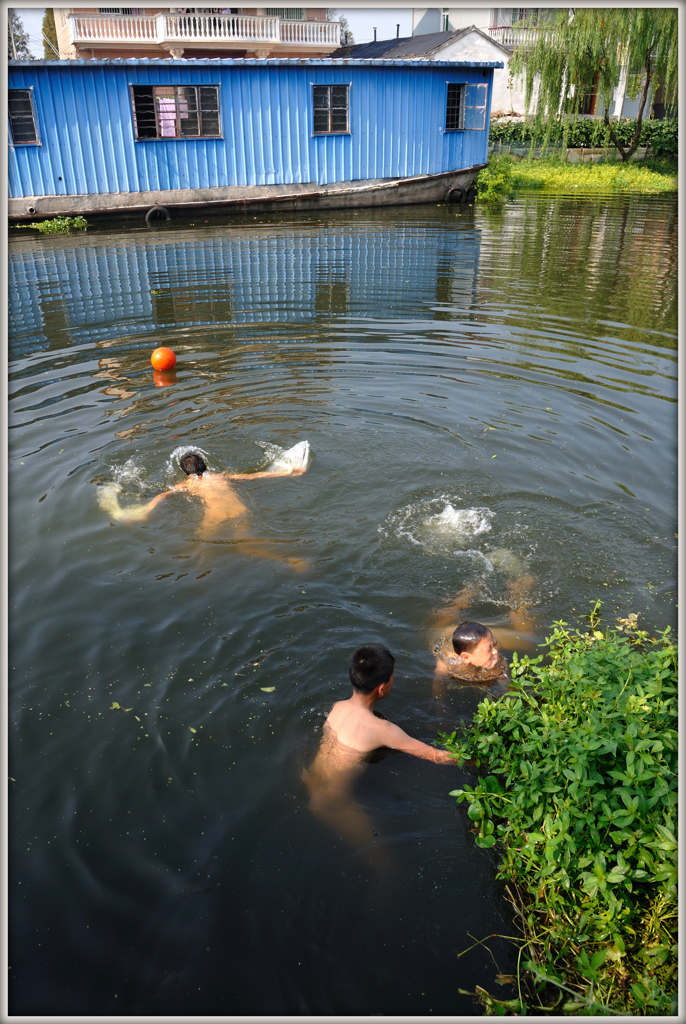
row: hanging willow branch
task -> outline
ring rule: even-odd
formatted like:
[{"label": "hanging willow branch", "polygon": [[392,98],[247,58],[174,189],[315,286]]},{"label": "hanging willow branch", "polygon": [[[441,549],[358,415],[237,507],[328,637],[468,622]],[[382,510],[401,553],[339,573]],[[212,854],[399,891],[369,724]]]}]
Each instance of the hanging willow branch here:
[{"label": "hanging willow branch", "polygon": [[[533,44],[515,49],[510,65],[511,73],[524,75],[526,111],[531,111],[543,137],[547,134],[546,125],[563,114],[577,115],[584,96],[590,92],[596,93],[610,138],[624,160],[628,160],[638,147],[644,110],[651,87],[654,95],[662,85],[666,104],[676,102],[678,86],[678,13],[676,8],[604,8],[564,8],[537,27]],[[626,75],[626,92],[632,100],[640,93],[635,137],[627,149],[618,144],[609,116],[613,93]]]}]

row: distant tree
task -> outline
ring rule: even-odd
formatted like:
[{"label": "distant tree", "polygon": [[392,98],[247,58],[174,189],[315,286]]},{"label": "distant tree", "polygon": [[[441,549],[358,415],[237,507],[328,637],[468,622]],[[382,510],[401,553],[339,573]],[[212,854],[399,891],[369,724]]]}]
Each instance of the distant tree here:
[{"label": "distant tree", "polygon": [[[638,147],[646,102],[651,89],[655,92],[662,85],[667,105],[676,101],[678,85],[678,12],[676,7],[563,8],[538,30],[534,44],[529,48],[517,48],[510,62],[511,73],[525,75],[526,108],[530,110],[535,80],[539,88],[533,111],[538,122],[567,113],[578,114],[584,95],[593,90],[604,107],[604,119],[610,138],[624,160],[628,160]],[[635,135],[628,148],[624,149],[617,140],[609,116],[612,95],[623,75],[627,75],[627,93],[633,100],[640,94]]]},{"label": "distant tree", "polygon": [[343,16],[335,9],[326,9],[326,21],[338,21],[341,27],[340,40],[341,45],[346,46],[350,46],[354,45],[354,39],[353,34],[348,25],[347,19]]},{"label": "distant tree", "polygon": [[46,7],[42,25],[44,56],[46,60],[55,60],[59,59],[59,52],[54,15],[54,10]]},{"label": "distant tree", "polygon": [[32,60],[33,56],[29,49],[29,44],[28,35],[15,9],[8,8],[8,56],[10,59],[25,60]]}]

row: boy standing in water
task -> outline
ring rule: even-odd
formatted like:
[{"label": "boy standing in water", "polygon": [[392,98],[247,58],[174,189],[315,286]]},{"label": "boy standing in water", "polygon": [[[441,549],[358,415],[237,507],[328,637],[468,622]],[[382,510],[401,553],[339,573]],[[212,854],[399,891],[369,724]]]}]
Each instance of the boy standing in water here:
[{"label": "boy standing in water", "polygon": [[380,717],[374,709],[376,703],[389,694],[393,686],[394,658],[385,647],[374,643],[357,648],[350,659],[349,673],[354,692],[349,698],[335,703],[324,724],[320,747],[310,768],[303,771],[303,779],[309,791],[311,812],[340,834],[356,849],[369,844],[373,833],[372,824],[366,813],[351,796],[352,783],[363,771],[366,757],[379,747],[388,747],[442,764],[456,764],[455,759],[445,751],[437,749],[409,736],[402,729]]}]

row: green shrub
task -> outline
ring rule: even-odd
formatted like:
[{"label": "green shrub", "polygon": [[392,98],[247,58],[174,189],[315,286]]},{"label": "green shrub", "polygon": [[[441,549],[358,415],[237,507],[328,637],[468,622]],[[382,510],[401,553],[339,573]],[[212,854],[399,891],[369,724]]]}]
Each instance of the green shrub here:
[{"label": "green shrub", "polygon": [[[532,119],[518,122],[491,122],[488,142],[495,143],[542,144],[564,146],[568,148],[599,148],[612,145],[607,127],[601,118],[575,118],[568,117],[547,121],[544,126]],[[663,120],[649,119],[642,121],[640,146],[648,146],[657,157],[676,157],[678,152],[678,118],[670,118]],[[627,118],[612,122],[612,128],[620,144],[628,146],[635,134],[636,120]]]},{"label": "green shrub", "polygon": [[[453,792],[459,803],[466,799],[478,846],[503,852],[499,875],[508,880],[523,932],[521,953],[529,989],[519,990],[519,1012],[603,1012],[670,1014],[676,989],[676,750],[677,652],[668,630],[655,639],[635,629],[635,615],[615,629],[598,629],[598,601],[589,632],[576,631],[559,621],[547,642],[550,658],[513,658],[512,691],[499,701],[484,699],[464,737],[441,735],[442,744],[461,759],[471,757],[489,772],[475,784]],[[490,1012],[504,1012],[488,994],[480,993]]]},{"label": "green shrub", "polygon": [[506,199],[513,198],[515,193],[512,185],[513,162],[511,158],[507,156],[497,157],[491,156],[488,161],[488,165],[480,171],[475,180],[474,185],[479,200],[493,202],[501,202]]}]

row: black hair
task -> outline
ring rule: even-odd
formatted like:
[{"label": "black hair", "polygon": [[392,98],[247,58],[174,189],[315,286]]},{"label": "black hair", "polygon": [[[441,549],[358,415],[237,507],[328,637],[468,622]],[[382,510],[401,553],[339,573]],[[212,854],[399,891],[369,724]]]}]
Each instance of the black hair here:
[{"label": "black hair", "polygon": [[201,456],[196,453],[189,453],[181,458],[179,461],[180,468],[188,475],[195,474],[200,475],[208,468]]},{"label": "black hair", "polygon": [[455,630],[452,637],[453,648],[458,655],[464,652],[471,653],[481,640],[491,635],[491,630],[481,623],[474,621],[464,621]]},{"label": "black hair", "polygon": [[349,664],[349,677],[354,688],[366,694],[370,694],[380,685],[387,682],[393,674],[395,661],[394,657],[384,646],[377,644],[367,644],[358,648],[353,652]]}]

